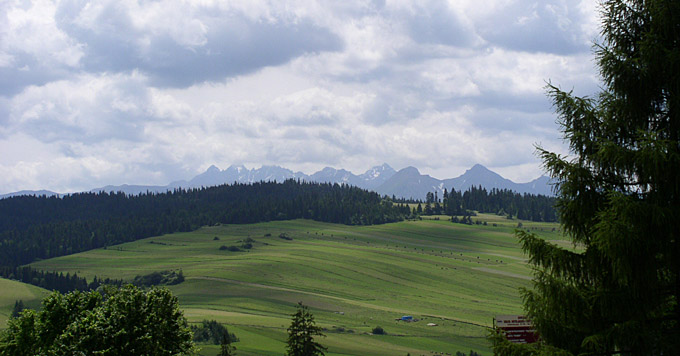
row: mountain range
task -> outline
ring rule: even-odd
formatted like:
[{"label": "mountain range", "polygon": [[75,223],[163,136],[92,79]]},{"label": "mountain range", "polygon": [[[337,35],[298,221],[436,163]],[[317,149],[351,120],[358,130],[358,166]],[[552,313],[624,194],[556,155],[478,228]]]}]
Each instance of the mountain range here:
[{"label": "mountain range", "polygon": [[[317,182],[343,183],[374,191],[382,195],[419,199],[424,199],[428,192],[438,192],[441,197],[445,188],[449,190],[464,191],[473,186],[481,186],[487,189],[507,189],[521,193],[553,195],[550,178],[543,176],[527,183],[517,183],[505,178],[481,165],[477,164],[458,177],[441,180],[422,174],[414,167],[410,166],[397,171],[387,164],[371,168],[358,176],[347,170],[327,167],[311,175],[276,166],[265,166],[255,169],[248,169],[242,165],[233,165],[222,171],[213,165],[204,172],[188,180],[176,181],[164,186],[131,185],[107,186],[90,190],[93,192],[123,192],[127,194],[138,194],[148,192],[163,192],[178,188],[192,188],[213,186],[222,184],[243,183],[250,183],[262,181],[276,181],[281,182],[287,179],[296,179]],[[23,191],[1,195],[0,198],[21,195],[62,195],[51,191],[41,190],[39,191]]]}]

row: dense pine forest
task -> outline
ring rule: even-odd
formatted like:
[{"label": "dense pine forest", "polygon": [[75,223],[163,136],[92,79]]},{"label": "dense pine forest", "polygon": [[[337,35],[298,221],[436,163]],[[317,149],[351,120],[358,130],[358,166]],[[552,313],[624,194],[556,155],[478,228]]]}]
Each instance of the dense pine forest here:
[{"label": "dense pine forest", "polygon": [[524,220],[552,222],[557,221],[557,214],[554,206],[556,202],[555,198],[542,195],[522,194],[513,191],[493,189],[488,191],[484,188],[474,186],[463,192],[452,189],[450,193],[445,189],[441,198],[436,193],[428,193],[423,206],[415,212],[427,215],[439,215],[443,214],[453,216],[469,215],[472,210],[483,213],[496,213]]},{"label": "dense pine forest", "polygon": [[82,291],[97,289],[100,285],[113,285],[120,286],[126,283],[122,280],[109,278],[101,279],[95,276],[88,284],[86,279],[75,274],[66,274],[55,272],[37,270],[28,266],[13,267],[7,266],[0,266],[0,277],[19,281],[41,287],[50,290],[55,290],[64,293],[77,290]]},{"label": "dense pine forest", "polygon": [[192,231],[202,226],[222,223],[237,224],[303,218],[326,222],[356,225],[378,224],[402,220],[410,212],[406,205],[393,203],[382,199],[378,194],[346,185],[309,183],[289,180],[282,183],[264,182],[249,184],[238,184],[188,190],[178,189],[167,193],[132,196],[121,193],[79,193],[61,197],[47,197],[21,196],[0,200],[0,265],[10,267],[16,267],[40,259],[50,258],[168,233]]}]

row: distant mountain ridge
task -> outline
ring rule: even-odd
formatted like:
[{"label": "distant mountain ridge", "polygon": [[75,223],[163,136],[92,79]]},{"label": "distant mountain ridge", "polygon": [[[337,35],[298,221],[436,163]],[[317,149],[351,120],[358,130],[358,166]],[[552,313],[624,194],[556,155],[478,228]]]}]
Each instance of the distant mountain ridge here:
[{"label": "distant mountain ridge", "polygon": [[[543,176],[526,183],[517,183],[505,178],[481,165],[476,164],[459,177],[441,180],[420,173],[417,168],[410,166],[397,171],[387,164],[371,168],[358,176],[347,170],[328,167],[310,175],[277,166],[263,166],[259,168],[248,169],[242,165],[233,165],[224,170],[212,165],[204,172],[187,181],[183,180],[173,182],[165,186],[149,185],[133,185],[107,186],[90,190],[93,192],[122,192],[128,194],[137,194],[149,192],[163,192],[178,188],[196,188],[235,183],[250,183],[262,181],[274,181],[281,182],[287,179],[298,179],[311,182],[326,182],[352,185],[365,189],[374,191],[380,194],[402,198],[424,199],[428,192],[438,192],[441,196],[444,189],[451,190],[464,191],[473,186],[481,186],[487,189],[507,189],[520,193],[552,195],[550,178]],[[24,191],[0,195],[0,198],[18,195],[58,195],[57,193],[46,191]]]},{"label": "distant mountain ridge", "polygon": [[47,190],[20,190],[22,191],[13,192],[5,194],[0,195],[0,199],[7,198],[15,196],[24,196],[28,195],[33,196],[46,196],[50,197],[53,196],[60,196],[64,195],[62,194]]}]

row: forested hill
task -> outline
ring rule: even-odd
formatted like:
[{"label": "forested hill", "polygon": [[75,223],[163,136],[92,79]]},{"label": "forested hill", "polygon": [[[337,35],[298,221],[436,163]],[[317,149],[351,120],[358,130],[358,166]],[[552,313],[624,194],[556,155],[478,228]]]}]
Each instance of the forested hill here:
[{"label": "forested hill", "polygon": [[185,190],[181,189],[161,194],[146,194],[131,196],[121,193],[80,193],[62,197],[44,197],[22,196],[0,200],[0,265],[16,266],[32,262],[37,259],[44,259],[168,233],[195,230],[201,226],[219,223],[252,223],[265,221],[304,218],[327,222],[357,225],[376,224],[401,220],[408,212],[408,207],[383,201],[378,194],[347,185],[308,183],[289,180],[282,183],[267,182],[228,185],[206,188]]},{"label": "forested hill", "polygon": [[424,207],[421,212],[426,215],[435,215],[444,214],[454,216],[466,215],[470,211],[476,211],[484,213],[495,213],[507,215],[511,218],[516,217],[523,220],[557,222],[557,213],[555,209],[556,198],[542,195],[522,194],[507,190],[492,189],[488,191],[484,188],[474,186],[463,192],[452,189],[450,193],[445,189],[441,200],[436,192],[427,193]]}]

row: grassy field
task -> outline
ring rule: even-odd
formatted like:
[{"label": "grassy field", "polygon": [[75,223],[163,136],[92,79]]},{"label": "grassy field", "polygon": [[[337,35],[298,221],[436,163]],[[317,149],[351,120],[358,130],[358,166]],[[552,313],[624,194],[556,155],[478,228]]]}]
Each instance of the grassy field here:
[{"label": "grassy field", "polygon": [[19,282],[0,278],[0,330],[6,326],[7,320],[10,316],[17,300],[21,300],[26,308],[30,308],[37,309],[40,305],[42,299],[50,293],[47,290],[37,287]]},{"label": "grassy field", "polygon": [[[431,355],[474,350],[486,355],[491,354],[485,336],[495,314],[522,313],[518,287],[529,287],[531,272],[513,234],[518,222],[493,215],[480,214],[472,220],[486,221],[487,225],[452,224],[443,217],[364,227],[337,225],[304,220],[284,221],[247,225],[229,225],[206,227],[190,233],[176,233],[34,263],[35,268],[77,273],[90,279],[95,276],[130,279],[137,275],[166,270],[183,270],[186,281],[170,288],[179,298],[186,317],[193,323],[212,318],[226,324],[241,340],[236,345],[239,355],[282,355],[285,349],[286,331],[298,300],[308,305],[328,337],[319,340],[329,349],[327,355]],[[563,240],[556,224],[523,222],[521,226],[559,244]],[[239,246],[252,239],[252,249],[239,252],[220,251],[220,246]],[[410,315],[419,321],[409,323],[395,320],[403,315]],[[388,335],[370,335],[375,326],[382,326]],[[204,347],[204,355],[217,354],[217,347]],[[284,232],[293,240],[278,238]]]}]

